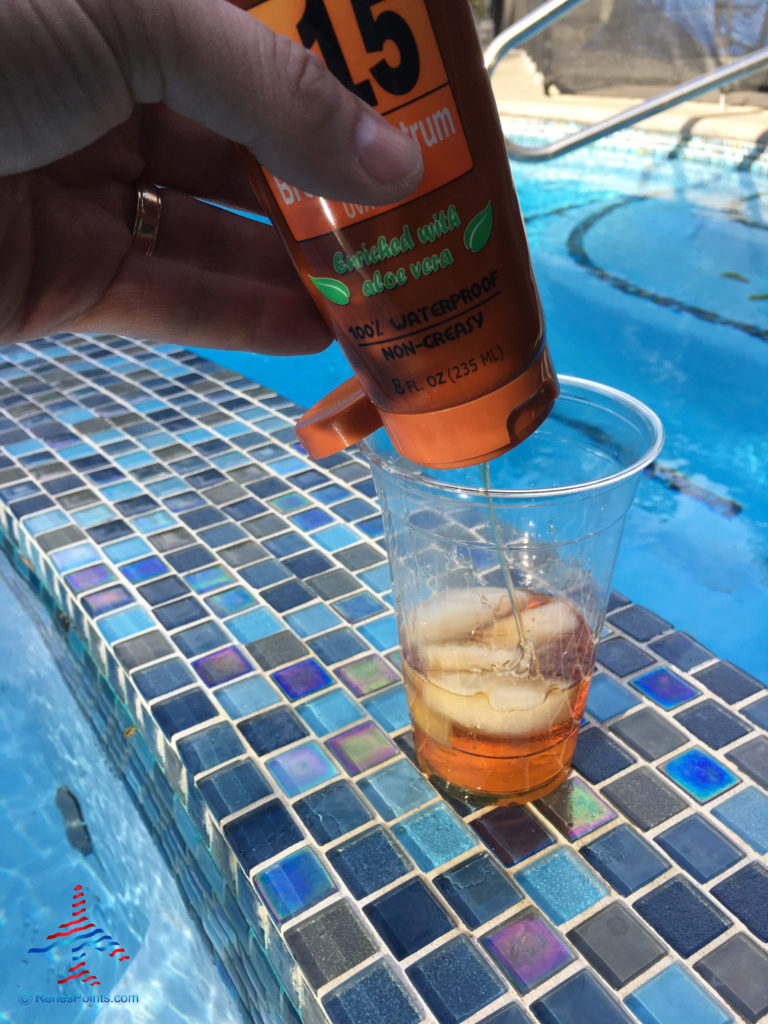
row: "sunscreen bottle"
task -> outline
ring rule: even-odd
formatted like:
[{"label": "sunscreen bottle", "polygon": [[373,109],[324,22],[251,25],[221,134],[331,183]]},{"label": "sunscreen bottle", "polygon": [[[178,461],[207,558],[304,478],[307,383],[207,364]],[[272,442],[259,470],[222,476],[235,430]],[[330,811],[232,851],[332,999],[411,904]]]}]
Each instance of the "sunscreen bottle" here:
[{"label": "sunscreen bottle", "polygon": [[425,467],[452,468],[487,461],[519,443],[545,419],[559,391],[547,345],[543,317],[501,127],[468,0],[262,0],[247,9],[274,30],[316,50],[339,80],[353,83],[391,124],[419,140],[425,173],[417,189],[404,200],[385,208],[315,198],[276,178],[248,153],[244,154],[251,184],[288,248],[301,277],[349,361],[355,375],[319,402],[300,419],[296,432],[310,455],[321,458],[352,444],[383,425],[398,453]]}]

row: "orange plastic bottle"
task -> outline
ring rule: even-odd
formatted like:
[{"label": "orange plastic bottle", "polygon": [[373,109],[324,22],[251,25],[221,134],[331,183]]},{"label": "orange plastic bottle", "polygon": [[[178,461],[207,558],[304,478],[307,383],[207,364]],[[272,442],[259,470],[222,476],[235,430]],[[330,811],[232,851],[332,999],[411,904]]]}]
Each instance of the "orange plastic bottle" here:
[{"label": "orange plastic bottle", "polygon": [[467,0],[262,0],[248,9],[273,29],[314,48],[342,82],[353,83],[391,123],[420,141],[425,169],[421,185],[404,201],[384,208],[321,200],[275,178],[246,153],[248,177],[288,247],[297,268],[356,374],[301,418],[296,431],[310,454],[318,458],[352,444],[383,424],[399,453],[421,465],[442,468],[474,464],[504,453],[533,431],[549,413],[558,391],[546,341],[543,317],[498,115]]}]

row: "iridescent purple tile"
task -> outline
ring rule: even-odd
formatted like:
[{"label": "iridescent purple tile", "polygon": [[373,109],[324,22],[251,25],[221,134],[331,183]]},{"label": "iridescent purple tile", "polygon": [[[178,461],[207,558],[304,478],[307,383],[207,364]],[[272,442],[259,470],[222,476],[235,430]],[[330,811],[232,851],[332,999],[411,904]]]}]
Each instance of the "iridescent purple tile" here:
[{"label": "iridescent purple tile", "polygon": [[265,762],[268,770],[288,796],[295,796],[305,792],[340,774],[338,770],[316,742],[311,741],[276,756]]},{"label": "iridescent purple tile", "polygon": [[124,586],[117,584],[117,585],[98,591],[82,599],[84,609],[92,616],[95,617],[106,612],[115,610],[133,602],[134,598]]},{"label": "iridescent purple tile", "polygon": [[116,580],[114,572],[104,564],[99,564],[65,574],[64,579],[75,592],[79,593]]},{"label": "iridescent purple tile", "polygon": [[356,774],[384,761],[394,756],[398,751],[393,742],[373,723],[363,723],[327,741],[328,745],[350,774]]},{"label": "iridescent purple tile", "polygon": [[210,687],[226,682],[253,671],[253,666],[236,646],[230,646],[193,661],[193,667],[203,681]]},{"label": "iridescent purple tile", "polygon": [[697,696],[699,692],[695,687],[676,674],[665,668],[658,668],[639,676],[631,681],[631,685],[666,710],[673,709]]},{"label": "iridescent purple tile", "polygon": [[164,574],[168,572],[168,569],[161,559],[156,556],[151,556],[128,564],[121,567],[121,571],[131,583],[140,583]]},{"label": "iridescent purple tile", "polygon": [[698,748],[692,748],[661,765],[661,770],[684,790],[700,803],[705,803],[736,785],[740,780],[734,773],[706,752]]},{"label": "iridescent purple tile", "polygon": [[573,954],[549,924],[533,910],[527,910],[482,939],[484,945],[521,994],[525,994],[541,982],[555,974],[573,960]]},{"label": "iridescent purple tile", "polygon": [[262,871],[255,874],[254,881],[265,902],[278,923],[285,921],[319,902],[335,892],[336,888],[316,855],[310,849],[300,849]]},{"label": "iridescent purple tile", "polygon": [[541,799],[538,804],[543,813],[551,820],[562,834],[572,840],[582,837],[616,817],[615,813],[583,780],[572,776],[564,781],[558,788]]},{"label": "iridescent purple tile", "polygon": [[349,687],[356,696],[364,696],[370,694],[387,686],[399,679],[398,673],[379,656],[372,654],[342,666],[335,670],[340,679]]},{"label": "iridescent purple tile", "polygon": [[332,685],[333,679],[317,660],[310,658],[272,673],[272,677],[287,696],[292,700],[305,696]]}]

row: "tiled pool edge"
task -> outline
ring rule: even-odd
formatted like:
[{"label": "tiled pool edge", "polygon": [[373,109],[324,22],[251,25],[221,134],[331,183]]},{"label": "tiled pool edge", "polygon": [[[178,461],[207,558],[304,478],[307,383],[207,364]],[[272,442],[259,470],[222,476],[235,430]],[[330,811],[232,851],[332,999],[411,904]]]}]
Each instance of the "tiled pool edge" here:
[{"label": "tiled pool edge", "polygon": [[[62,512],[56,503],[45,504],[49,494],[75,495],[78,491],[57,486],[47,495],[44,487],[38,485],[64,478],[66,471],[81,459],[90,460],[95,456],[81,451],[79,438],[64,438],[63,433],[71,433],[70,427],[61,424],[74,424],[81,436],[90,439],[93,453],[103,460],[74,468],[81,474],[98,474],[102,472],[123,474],[110,480],[100,478],[101,490],[90,479],[94,497],[64,510],[88,514],[80,516],[82,522],[79,525],[95,531],[104,521],[94,522],[99,506],[108,506],[112,512],[112,504],[137,498],[139,495],[121,496],[113,488],[131,484],[138,492],[153,493],[131,482],[137,477],[151,484],[155,478],[140,472],[152,465],[152,460],[135,459],[140,445],[125,446],[132,436],[105,422],[112,417],[124,417],[131,409],[114,401],[114,394],[131,395],[136,407],[151,404],[134,418],[147,424],[153,423],[147,414],[173,410],[174,396],[184,397],[189,393],[172,381],[182,382],[189,367],[202,370],[208,391],[193,391],[198,396],[223,392],[213,410],[199,415],[217,418],[204,429],[178,411],[155,422],[155,427],[135,436],[154,439],[144,453],[171,452],[165,457],[170,465],[192,459],[207,461],[194,452],[195,444],[204,445],[215,439],[245,438],[254,419],[238,420],[237,416],[229,414],[229,408],[260,411],[256,423],[262,427],[261,436],[253,439],[253,451],[261,449],[263,456],[270,445],[281,450],[276,453],[280,462],[283,458],[296,458],[283,475],[266,472],[255,483],[271,480],[281,482],[277,490],[271,490],[277,501],[282,496],[294,496],[278,517],[283,527],[275,534],[266,534],[266,539],[289,536],[295,517],[322,510],[322,504],[298,502],[302,494],[313,496],[313,489],[327,489],[327,485],[313,477],[303,481],[309,485],[306,489],[288,482],[312,470],[303,467],[303,460],[288,453],[293,449],[292,433],[286,433],[291,421],[279,415],[279,409],[289,410],[292,415],[291,405],[251,383],[242,381],[236,374],[203,365],[204,361],[165,346],[161,353],[139,343],[116,339],[114,348],[108,342],[88,339],[68,339],[67,348],[55,342],[39,346],[16,346],[9,354],[18,356],[17,361],[6,360],[2,367],[4,381],[19,382],[19,389],[13,392],[21,401],[12,402],[17,411],[23,405],[36,407],[38,412],[17,417],[19,424],[29,424],[29,431],[20,426],[8,427],[8,419],[0,432],[9,462],[0,471],[4,502],[0,507],[4,529],[10,538],[14,553],[22,554],[48,585],[55,596],[55,603],[71,624],[68,635],[73,648],[80,648],[84,658],[100,665],[109,684],[125,710],[105,723],[114,746],[124,749],[129,739],[123,730],[131,730],[134,718],[141,736],[146,737],[148,745],[140,751],[137,740],[126,777],[131,786],[143,787],[142,772],[153,774],[163,794],[147,803],[148,816],[171,814],[193,857],[197,853],[194,863],[204,865],[192,870],[189,876],[184,873],[187,857],[173,840],[168,840],[188,898],[208,889],[219,905],[207,927],[236,986],[252,1001],[247,1006],[253,1006],[254,993],[258,991],[257,979],[263,986],[264,980],[249,959],[254,956],[269,979],[273,969],[279,975],[286,995],[277,995],[278,1005],[282,1007],[283,1019],[292,1020],[285,998],[297,1007],[303,1021],[343,1020],[341,1016],[332,1016],[334,1004],[326,999],[338,990],[348,990],[347,981],[353,986],[358,977],[374,978],[377,963],[386,965],[386,975],[378,975],[392,1000],[399,988],[403,1014],[411,1014],[410,1020],[449,1020],[446,1016],[433,1016],[426,1009],[419,992],[431,992],[425,974],[436,970],[436,961],[430,957],[448,949],[457,961],[460,953],[471,967],[477,963],[479,974],[487,985],[488,1002],[458,1019],[476,1021],[494,1020],[494,1012],[507,1002],[529,1004],[546,996],[569,978],[576,977],[587,962],[576,958],[561,966],[550,979],[539,978],[522,993],[520,980],[511,984],[501,970],[497,945],[482,944],[508,925],[509,907],[514,906],[512,917],[517,921],[521,910],[539,913],[535,908],[546,904],[546,895],[534,886],[530,869],[543,867],[554,857],[558,870],[573,871],[576,860],[570,850],[580,851],[586,844],[613,832],[617,823],[623,821],[620,809],[618,815],[601,796],[613,797],[614,805],[623,806],[626,813],[636,814],[627,783],[643,765],[643,760],[636,758],[637,746],[646,734],[637,729],[609,735],[603,722],[612,727],[633,717],[638,709],[648,711],[669,707],[675,710],[689,702],[693,708],[722,700],[721,712],[730,707],[739,712],[757,706],[765,692],[760,684],[749,682],[749,677],[725,672],[724,680],[711,679],[708,694],[699,677],[721,664],[712,654],[675,631],[667,624],[616,595],[609,620],[613,624],[601,649],[601,663],[603,668],[591,710],[595,728],[586,729],[580,757],[581,780],[573,790],[574,800],[567,807],[551,802],[528,811],[527,824],[535,825],[546,840],[540,849],[527,849],[523,857],[510,856],[510,822],[502,828],[493,813],[477,812],[466,819],[483,827],[474,829],[507,867],[506,876],[512,873],[508,868],[520,866],[514,877],[520,876],[533,903],[517,901],[476,926],[469,927],[452,902],[442,903],[436,893],[444,894],[436,880],[443,881],[453,868],[469,864],[484,850],[473,831],[467,830],[426,784],[421,781],[416,804],[392,806],[392,799],[381,787],[362,788],[361,778],[366,784],[383,775],[383,768],[407,764],[397,746],[387,748],[387,736],[403,740],[408,736],[401,719],[392,719],[392,711],[382,711],[378,705],[380,719],[361,714],[374,708],[372,701],[393,694],[397,687],[394,663],[385,659],[392,654],[391,616],[381,599],[387,584],[374,572],[381,567],[381,560],[372,562],[372,569],[365,564],[376,547],[375,516],[370,516],[371,506],[366,501],[365,475],[357,473],[355,460],[342,459],[337,465],[352,467],[355,482],[364,489],[351,492],[348,499],[334,495],[341,504],[357,499],[361,504],[355,511],[362,515],[346,522],[356,543],[335,549],[345,553],[347,574],[361,581],[366,575],[375,586],[371,590],[361,582],[347,597],[329,593],[325,598],[299,601],[298,607],[319,609],[341,604],[351,614],[342,634],[336,624],[331,630],[335,644],[349,644],[356,639],[365,642],[364,650],[352,644],[356,652],[334,660],[326,645],[319,645],[330,683],[316,675],[313,677],[295,675],[281,678],[285,694],[279,704],[277,698],[267,707],[300,709],[308,714],[313,694],[335,694],[362,713],[351,721],[376,725],[380,735],[366,756],[374,759],[364,767],[358,759],[346,774],[337,767],[335,757],[343,767],[344,756],[351,748],[329,746],[330,757],[322,749],[323,740],[344,737],[355,730],[339,724],[341,719],[332,717],[334,728],[327,728],[328,720],[321,723],[305,736],[290,739],[275,750],[257,755],[243,746],[241,751],[194,772],[189,766],[190,747],[185,747],[187,765],[179,755],[179,741],[195,740],[213,731],[217,723],[225,725],[229,717],[220,708],[214,718],[203,719],[165,736],[155,717],[160,714],[156,709],[163,704],[167,707],[171,694],[185,696],[197,691],[207,693],[204,678],[186,679],[177,690],[168,690],[146,700],[135,682],[155,661],[141,661],[129,672],[120,665],[115,648],[135,659],[143,656],[124,646],[127,642],[119,630],[108,640],[97,630],[97,624],[120,612],[107,611],[93,600],[95,594],[107,595],[114,581],[94,579],[91,586],[84,586],[77,594],[64,579],[80,569],[60,567],[57,571],[51,559],[51,552],[74,551],[84,540],[74,536],[71,523],[53,516],[52,520],[40,519],[50,512]],[[429,896],[429,913],[435,907],[449,923],[448,931],[438,932],[434,939],[408,952],[404,958],[407,969],[400,965],[361,911],[359,900],[362,899],[366,908],[382,903],[381,895],[394,892],[410,880],[426,877],[424,891]],[[222,820],[225,824],[244,820],[254,808],[283,804],[289,808],[289,822],[298,829],[298,839],[280,850],[258,861],[249,870],[261,876],[262,889],[272,892],[274,911],[277,904],[277,919],[270,914],[241,868],[226,840]],[[329,792],[339,782],[347,778],[368,816],[332,838],[319,839],[294,810],[305,799],[305,795]],[[273,771],[270,793],[216,818],[211,804],[224,799],[221,793],[209,793],[207,807],[199,786],[194,782],[194,774],[210,779],[221,775],[223,766],[254,761],[268,780]],[[352,910],[338,918],[339,936],[345,931],[357,941],[369,944],[362,951],[369,954],[358,961],[344,960],[351,951],[340,941],[339,955],[332,964],[316,964],[311,955],[303,954],[303,970],[299,968],[285,938],[290,931],[294,950],[303,949],[298,940],[305,942],[314,934],[309,926],[301,933],[301,927],[344,903]],[[348,840],[358,840],[374,833],[382,845],[375,847],[380,853],[395,850],[394,864],[399,860],[408,869],[381,883],[360,898],[352,890],[360,881],[341,856]],[[270,880],[261,865],[269,869],[305,849],[311,855],[304,865],[305,875],[316,888],[305,895],[299,912],[288,914],[280,901],[287,898],[276,882],[277,888],[269,890]],[[578,928],[597,908],[608,909],[610,892],[590,870],[585,877],[580,869],[573,878],[586,878],[590,891],[597,894],[597,899],[563,920],[569,931]],[[132,506],[133,537],[156,539],[181,528],[161,517],[156,522],[143,522],[142,518],[158,513]],[[622,999],[628,998],[667,966],[675,966],[674,954],[666,947],[662,959],[618,988]],[[439,860],[443,854],[424,843],[424,831],[417,828],[419,816],[430,823],[428,828],[450,832],[452,844],[448,860]],[[656,834],[680,821],[691,810],[702,806],[688,789],[683,795],[673,791],[681,803],[678,811],[650,826],[650,833]],[[252,506],[244,510],[255,515],[238,518],[242,497],[231,504],[221,503],[233,510],[225,524],[257,523],[276,513],[259,498],[262,507]],[[180,547],[154,547],[159,561],[166,552],[194,552],[194,541],[204,537],[203,544],[210,543],[211,524],[191,531]],[[731,921],[728,929],[686,959],[696,962],[730,938],[745,931],[740,923]],[[310,769],[314,783],[304,790],[303,769],[286,756],[311,744],[304,741],[309,738],[313,747]],[[55,461],[55,455],[75,443],[78,454],[70,455],[64,468],[48,475],[34,471]],[[290,551],[263,558],[260,551],[256,562],[245,565],[246,569],[277,562],[296,565],[298,556]],[[212,546],[210,552],[229,552],[255,537],[265,539],[264,531],[255,525],[246,538],[218,547]],[[262,669],[272,683],[282,670],[301,662],[296,656]],[[79,406],[82,418],[57,420],[42,413],[55,405],[66,415],[74,415],[73,407]],[[184,561],[188,571],[178,568],[176,574],[166,565],[162,579],[174,578],[181,572],[186,578],[194,577],[196,569],[189,569],[189,553]],[[681,745],[646,758],[648,765],[659,766],[670,761],[670,754]],[[178,650],[163,653],[159,661],[176,659],[198,665],[201,658],[190,654],[178,659]],[[151,586],[151,582],[132,581],[130,575],[118,583],[131,596],[134,588]],[[737,778],[736,789],[743,794],[750,787],[757,788],[749,774]],[[368,608],[359,610],[360,629],[348,600],[359,598],[363,604],[373,602]],[[271,427],[282,438],[278,444],[266,437],[264,425],[269,419],[277,420]],[[239,562],[224,559],[217,563],[231,572],[230,583],[238,581],[234,568]],[[117,572],[139,564],[141,558],[116,563],[113,575],[119,580]],[[365,670],[355,668],[366,657],[378,658],[382,664]],[[754,856],[743,835],[730,834],[746,855]],[[208,693],[224,691],[233,684],[215,678]],[[240,952],[248,951],[248,956],[231,959],[226,950],[234,948],[234,939],[239,940]],[[716,807],[730,799],[730,786],[712,798]],[[209,471],[198,464],[184,467],[190,470],[184,480]],[[228,594],[233,588],[225,583],[211,591],[197,591],[198,597],[205,593]],[[741,747],[744,733],[725,747],[725,757],[732,750]],[[332,524],[306,526],[315,531],[344,525],[337,517]],[[306,547],[306,554],[328,552],[315,541]],[[696,736],[689,733],[682,754],[696,747]],[[100,415],[80,400],[97,397]],[[265,658],[269,653],[259,648],[244,648],[248,654]],[[327,705],[322,715],[350,714],[348,707],[331,711]],[[228,897],[222,887],[222,877],[241,902]],[[652,677],[661,667],[659,658],[664,658],[664,671],[673,678]],[[685,696],[674,688],[686,684],[697,694]],[[89,371],[83,377],[70,373],[75,363],[85,363],[77,369]],[[165,465],[157,478],[160,482],[174,475]],[[147,621],[144,617],[127,626],[146,630]],[[297,613],[284,609],[277,617],[281,623]],[[244,469],[255,464],[251,454],[236,468]],[[178,637],[183,630],[168,627],[163,635]],[[52,379],[59,386],[59,397],[50,397]],[[0,397],[6,406],[10,387],[0,389]],[[320,629],[305,635],[310,639],[329,627],[326,620]],[[184,435],[191,434],[194,438],[199,430],[210,436],[196,441]],[[358,530],[354,523],[369,523],[370,533]],[[177,424],[175,436],[164,437],[171,423]],[[51,539],[59,530],[62,546],[51,545]],[[581,820],[565,823],[580,807]],[[209,454],[214,458],[223,453],[217,443]],[[116,542],[104,540],[104,549],[96,548],[97,556]],[[303,580],[316,578],[311,572],[303,577],[292,575],[304,586]],[[703,986],[702,991],[715,995],[698,976],[696,983]],[[270,970],[263,962],[265,947],[267,956],[272,957]],[[29,576],[30,568],[16,558],[16,563]],[[223,454],[237,454],[237,445],[224,445],[230,449]],[[248,582],[241,589],[254,591],[258,584]],[[167,400],[156,404],[151,395],[154,392]],[[554,921],[563,908],[547,911]],[[230,609],[222,621],[231,622],[235,618]],[[638,892],[653,896],[654,891],[642,886]],[[224,482],[210,482],[210,488],[224,488]],[[180,440],[192,447],[186,453],[174,450],[185,446]],[[662,881],[670,879],[669,866],[660,877]],[[235,423],[239,430],[217,430]],[[81,636],[89,637],[87,647],[78,641]],[[188,410],[195,403],[186,401],[180,405]],[[492,947],[497,956],[490,959],[486,953]],[[174,600],[159,605],[161,609],[177,603]],[[331,1006],[330,1018],[320,1005]],[[675,769],[685,770],[690,767],[687,761]],[[289,788],[281,794],[281,778]],[[224,876],[219,876],[214,866],[218,863]],[[340,855],[330,863],[329,852]],[[147,389],[138,385],[150,383],[157,386]],[[170,783],[176,795],[170,796],[167,786]],[[329,878],[334,891],[329,891],[325,880]],[[380,921],[385,906],[377,907]],[[233,716],[241,724],[246,715]],[[61,364],[70,368],[61,376]],[[41,396],[39,404],[28,396]],[[362,755],[352,750],[351,756],[356,759]],[[11,479],[6,471],[11,468],[15,474]],[[200,750],[193,753],[198,759],[203,756]],[[333,509],[334,501],[328,501],[327,507]],[[674,672],[668,672],[666,666],[673,665]],[[157,605],[145,604],[145,611]],[[329,764],[335,774],[328,776]],[[373,544],[365,541],[365,537],[373,538]],[[539,893],[538,903],[531,893]],[[119,388],[110,395],[110,380],[112,388]],[[19,438],[14,430],[27,435]],[[272,764],[282,757],[280,766]],[[35,461],[38,452],[44,459]],[[67,361],[57,365],[56,358]],[[337,865],[343,865],[343,877]],[[406,1015],[397,1024],[405,1024]],[[536,915],[536,922],[546,920]],[[208,490],[203,481],[200,489]],[[239,399],[249,396],[244,404]],[[316,599],[316,591],[308,596]],[[126,710],[133,718],[125,718]],[[258,663],[251,671],[258,672]],[[589,787],[602,786],[600,791]],[[231,927],[232,936],[228,932],[227,924]],[[51,529],[36,529],[42,525]],[[646,699],[652,693],[653,702]],[[348,484],[343,476],[337,478]],[[299,599],[308,595],[299,593]],[[660,777],[670,770],[660,772]]]}]

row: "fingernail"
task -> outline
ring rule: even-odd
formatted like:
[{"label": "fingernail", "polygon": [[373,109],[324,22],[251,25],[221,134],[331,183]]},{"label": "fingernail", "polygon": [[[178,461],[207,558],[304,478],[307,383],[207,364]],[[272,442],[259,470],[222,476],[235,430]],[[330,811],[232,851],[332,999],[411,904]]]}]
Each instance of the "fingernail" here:
[{"label": "fingernail", "polygon": [[423,172],[422,156],[419,144],[409,135],[393,127],[382,118],[363,113],[358,123],[356,135],[357,158],[364,171],[374,180],[383,184],[393,184],[406,183],[413,178],[414,187]]}]

